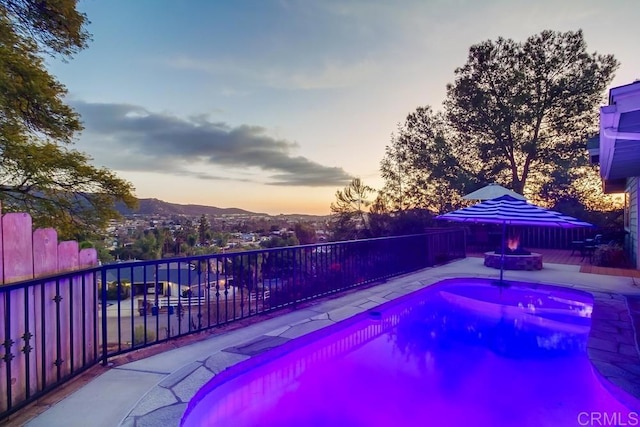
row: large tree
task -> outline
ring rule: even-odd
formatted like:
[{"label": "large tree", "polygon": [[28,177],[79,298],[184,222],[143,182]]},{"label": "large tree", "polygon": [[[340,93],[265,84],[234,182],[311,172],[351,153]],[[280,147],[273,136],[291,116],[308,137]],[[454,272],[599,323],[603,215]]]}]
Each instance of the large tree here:
[{"label": "large tree", "polygon": [[[500,38],[496,41],[485,41],[470,48],[467,64],[455,70],[455,82],[447,86],[443,124],[434,118],[434,114],[421,107],[407,118],[407,122],[389,148],[382,164],[382,171],[388,185],[393,185],[388,171],[395,161],[397,170],[412,172],[440,181],[439,185],[458,197],[465,192],[492,181],[504,184],[518,192],[538,195],[543,187],[571,183],[571,176],[579,168],[584,168],[588,161],[584,144],[589,134],[597,131],[598,107],[618,65],[613,56],[588,53],[582,31],[566,32],[544,31],[521,42]],[[416,128],[421,128],[422,142],[414,142]],[[404,149],[410,153],[399,158],[393,154]],[[415,117],[422,122],[414,125]]]},{"label": "large tree", "polygon": [[25,211],[31,213],[37,226],[55,226],[63,237],[82,237],[97,231],[111,218],[116,216],[115,201],[122,201],[132,208],[136,202],[131,184],[119,178],[110,170],[93,166],[89,156],[71,148],[74,136],[82,129],[79,115],[63,102],[67,90],[46,69],[42,56],[59,56],[66,60],[86,46],[90,36],[85,29],[87,17],[76,10],[76,0],[45,1],[41,0],[0,0],[0,200],[5,211]]},{"label": "large tree", "polygon": [[210,224],[206,216],[202,214],[199,220],[198,225],[198,241],[203,247],[207,243],[211,236],[211,229]]},{"label": "large tree", "polygon": [[468,147],[457,147],[455,136],[448,127],[445,115],[434,112],[429,106],[417,108],[415,112],[409,114],[404,124],[399,125],[397,133],[392,136],[391,144],[386,147],[385,155],[381,163],[381,172],[386,184],[381,195],[388,204],[391,211],[400,211],[425,208],[435,212],[444,212],[458,207],[460,199],[456,197],[457,191],[466,188],[474,179],[474,175],[469,171],[474,167],[473,158],[463,153]]},{"label": "large tree", "polygon": [[355,178],[344,189],[336,191],[336,201],[330,205],[332,216],[331,226],[333,234],[334,240],[348,240],[363,237],[369,237],[368,214],[368,208],[372,203],[372,197],[375,192],[374,189],[364,184],[360,178]]}]

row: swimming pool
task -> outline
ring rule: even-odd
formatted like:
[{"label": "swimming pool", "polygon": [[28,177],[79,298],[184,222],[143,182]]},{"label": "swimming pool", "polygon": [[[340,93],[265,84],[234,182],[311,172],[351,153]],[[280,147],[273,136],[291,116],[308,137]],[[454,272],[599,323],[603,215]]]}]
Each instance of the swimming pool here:
[{"label": "swimming pool", "polygon": [[455,279],[442,282],[325,329],[292,341],[224,371],[201,389],[191,401],[182,420],[182,426],[234,425],[305,426],[379,425],[494,426],[588,425],[594,414],[603,415],[621,425],[630,425],[640,417],[610,394],[593,370],[585,351],[593,302],[590,294],[556,287],[515,283],[508,288],[492,286],[486,279]]}]

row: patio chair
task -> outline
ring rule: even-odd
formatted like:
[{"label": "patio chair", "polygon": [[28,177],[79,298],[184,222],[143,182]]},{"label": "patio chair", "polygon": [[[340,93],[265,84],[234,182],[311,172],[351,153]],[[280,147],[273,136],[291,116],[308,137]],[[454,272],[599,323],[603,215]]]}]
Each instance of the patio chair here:
[{"label": "patio chair", "polygon": [[602,244],[602,234],[598,234],[592,239],[585,239],[584,243],[582,247],[581,254],[582,255],[581,262],[582,262],[587,258],[589,259],[589,263],[592,264],[593,262],[593,255],[598,245]]}]

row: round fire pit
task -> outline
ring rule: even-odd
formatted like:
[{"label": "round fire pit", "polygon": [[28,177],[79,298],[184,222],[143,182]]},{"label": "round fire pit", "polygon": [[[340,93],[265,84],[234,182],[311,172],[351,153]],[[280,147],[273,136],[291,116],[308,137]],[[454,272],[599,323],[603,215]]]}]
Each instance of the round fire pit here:
[{"label": "round fire pit", "polygon": [[[505,254],[504,265],[504,270],[541,270],[543,267],[542,254],[536,253],[531,253],[526,255],[517,255]],[[484,253],[484,266],[500,269],[501,265],[501,259],[502,255],[493,251]]]}]

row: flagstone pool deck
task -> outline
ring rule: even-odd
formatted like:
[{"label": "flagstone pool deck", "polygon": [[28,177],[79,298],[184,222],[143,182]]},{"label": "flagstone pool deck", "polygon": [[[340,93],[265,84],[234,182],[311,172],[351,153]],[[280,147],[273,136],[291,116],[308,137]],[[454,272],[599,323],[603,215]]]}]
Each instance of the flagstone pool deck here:
[{"label": "flagstone pool deck", "polygon": [[[481,258],[467,258],[442,266],[425,269],[389,280],[384,283],[335,297],[308,303],[295,310],[282,310],[280,315],[272,316],[235,330],[212,334],[206,339],[139,360],[111,367],[65,398],[48,408],[25,424],[31,427],[112,426],[177,426],[192,396],[215,375],[228,367],[276,346],[447,278],[466,277],[497,278],[498,271],[484,266]],[[593,364],[603,377],[605,385],[613,383],[640,400],[640,353],[638,347],[640,327],[640,278],[581,273],[579,265],[545,263],[542,271],[505,271],[505,280],[559,285],[591,292],[594,297],[591,334],[588,343],[588,354]],[[636,405],[637,401],[629,400],[628,405]],[[618,394],[619,399],[625,399],[625,394]]]}]

